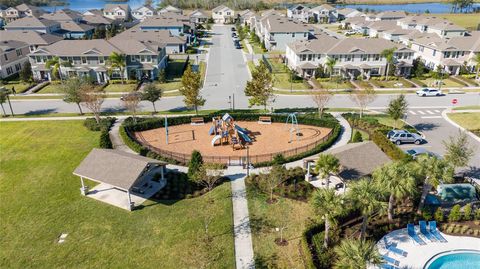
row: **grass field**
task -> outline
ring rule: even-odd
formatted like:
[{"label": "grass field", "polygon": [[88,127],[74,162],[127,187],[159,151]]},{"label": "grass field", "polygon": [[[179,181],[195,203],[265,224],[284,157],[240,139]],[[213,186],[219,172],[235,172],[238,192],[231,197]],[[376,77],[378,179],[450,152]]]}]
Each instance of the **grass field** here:
[{"label": "grass field", "polygon": [[[147,268],[196,268],[198,263],[194,255],[197,236],[202,232],[202,225],[198,217],[198,212],[202,212],[200,205],[206,204],[207,198],[212,198],[216,201],[208,208],[216,214],[209,228],[215,243],[223,250],[223,254],[212,264],[211,268],[234,268],[232,224],[232,208],[229,183],[224,184],[205,196],[199,198],[176,201],[147,201],[143,209],[130,212],[81,196],[79,191],[80,185],[79,179],[71,174],[74,169],[93,147],[97,146],[99,133],[88,131],[83,125],[82,121],[43,122],[22,122],[0,123],[0,147],[2,151],[0,158],[0,212],[2,212],[0,224],[0,237],[2,241],[0,248],[0,268],[128,268],[132,267]],[[69,233],[64,244],[55,243],[60,233]]]},{"label": "grass field", "polygon": [[[303,263],[301,254],[299,250],[299,241],[302,234],[306,227],[307,218],[313,218],[313,213],[308,203],[282,198],[277,204],[267,204],[268,195],[259,192],[250,186],[247,190],[248,204],[250,216],[250,223],[253,235],[253,244],[256,263],[256,268],[303,268]],[[275,232],[275,228],[280,226],[282,219],[289,221],[287,227],[284,231],[284,238],[289,241],[287,246],[279,246],[273,241],[280,236],[279,232]]]},{"label": "grass field", "polygon": [[450,21],[462,27],[464,27],[468,29],[469,30],[476,30],[478,25],[480,24],[480,16],[477,12],[477,14],[435,14],[438,16],[445,18]]},{"label": "grass field", "polygon": [[5,88],[11,90],[14,88],[17,93],[21,93],[27,90],[32,84],[24,82],[16,82],[14,83],[9,83],[4,85]]},{"label": "grass field", "polygon": [[110,84],[104,88],[105,92],[130,92],[135,90],[137,85],[138,84]]},{"label": "grass field", "polygon": [[449,113],[448,116],[450,119],[454,121],[461,126],[469,130],[475,130],[480,129],[480,112],[475,112],[477,113]]}]

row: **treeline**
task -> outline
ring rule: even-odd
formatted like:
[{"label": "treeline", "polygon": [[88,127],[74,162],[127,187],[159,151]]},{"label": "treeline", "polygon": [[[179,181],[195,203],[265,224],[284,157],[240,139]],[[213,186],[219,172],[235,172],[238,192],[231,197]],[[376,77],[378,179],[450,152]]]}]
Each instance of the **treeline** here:
[{"label": "treeline", "polygon": [[65,5],[66,3],[65,1],[59,0],[0,0],[0,5],[1,5],[9,7],[16,6],[23,3],[38,6],[54,6]]},{"label": "treeline", "polygon": [[160,6],[172,5],[184,9],[203,9],[210,10],[222,4],[227,6],[235,10],[251,9],[254,10],[262,10],[271,8],[279,4],[273,4],[270,0],[268,3],[262,0],[163,0]]}]

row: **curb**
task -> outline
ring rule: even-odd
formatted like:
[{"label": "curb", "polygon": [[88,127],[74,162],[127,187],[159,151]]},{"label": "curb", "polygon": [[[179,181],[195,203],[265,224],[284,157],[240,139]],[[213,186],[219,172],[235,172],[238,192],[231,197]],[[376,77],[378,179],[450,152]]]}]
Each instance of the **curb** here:
[{"label": "curb", "polygon": [[468,130],[459,125],[449,118],[447,114],[448,112],[453,113],[463,113],[461,112],[452,112],[452,110],[450,109],[444,109],[441,114],[443,119],[444,119],[452,125],[463,131],[476,141],[480,143],[480,137],[477,136]]}]

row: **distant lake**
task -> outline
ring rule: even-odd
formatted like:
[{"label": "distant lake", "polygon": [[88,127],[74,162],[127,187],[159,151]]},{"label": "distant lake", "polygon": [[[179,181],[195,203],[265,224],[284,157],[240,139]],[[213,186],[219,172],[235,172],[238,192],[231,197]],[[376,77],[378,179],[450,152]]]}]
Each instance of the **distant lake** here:
[{"label": "distant lake", "polygon": [[[360,8],[364,10],[366,9],[373,10],[381,12],[382,11],[395,10],[399,11],[402,10],[411,13],[424,13],[427,9],[431,13],[450,13],[452,9],[452,5],[447,3],[442,3],[435,2],[431,3],[425,3],[403,4],[387,4],[381,5],[363,4],[341,5],[342,7],[346,7],[354,9]],[[480,8],[480,3],[475,3],[471,6],[475,8]],[[340,5],[337,6],[340,7]]]},{"label": "distant lake", "polygon": [[[91,9],[102,9],[106,3],[110,3],[125,4],[129,4],[132,9],[142,6],[144,4],[144,0],[137,0],[119,1],[97,0],[63,0],[70,4],[66,6],[59,6],[55,7],[51,6],[43,6],[42,9],[50,12],[55,10],[67,8],[74,10],[81,11],[85,11]],[[153,2],[155,6],[162,0],[154,0]]]}]

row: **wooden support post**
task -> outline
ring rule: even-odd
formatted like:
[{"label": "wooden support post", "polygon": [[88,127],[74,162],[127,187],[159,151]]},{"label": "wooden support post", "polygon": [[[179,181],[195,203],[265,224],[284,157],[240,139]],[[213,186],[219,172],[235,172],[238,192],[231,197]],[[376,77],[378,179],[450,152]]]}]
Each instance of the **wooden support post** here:
[{"label": "wooden support post", "polygon": [[80,190],[82,195],[86,196],[85,195],[89,192],[87,192],[87,188],[85,186],[84,182],[83,177],[80,177],[81,181],[81,184],[82,186]]}]

